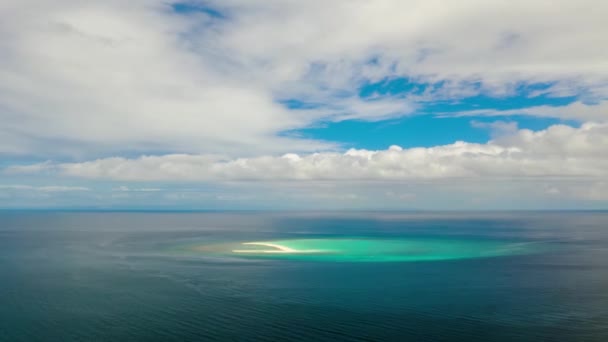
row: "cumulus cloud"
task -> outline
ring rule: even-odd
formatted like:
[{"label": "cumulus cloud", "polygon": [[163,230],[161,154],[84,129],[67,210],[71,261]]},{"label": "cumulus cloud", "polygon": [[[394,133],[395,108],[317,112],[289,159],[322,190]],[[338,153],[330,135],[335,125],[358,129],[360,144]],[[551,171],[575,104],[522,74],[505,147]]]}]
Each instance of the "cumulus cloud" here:
[{"label": "cumulus cloud", "polygon": [[342,153],[328,152],[299,155],[292,153],[281,156],[269,156],[231,159],[216,156],[179,154],[141,157],[132,159],[117,157],[78,163],[48,163],[20,166],[10,166],[3,171],[8,174],[15,174],[37,172],[51,172],[66,176],[99,179],[138,181],[166,180],[171,181],[236,181],[257,180],[270,181],[329,180],[412,181],[463,178],[483,179],[488,178],[557,177],[606,178],[608,174],[608,124],[588,123],[578,128],[562,125],[555,125],[540,131],[522,129],[484,144],[457,142],[453,144],[426,148],[412,148],[406,149],[396,146],[378,151],[352,149]]},{"label": "cumulus cloud", "polygon": [[[551,83],[543,92],[556,95],[585,93],[591,99],[604,99],[608,94],[608,69],[605,39],[608,3],[595,1],[524,1],[494,2],[471,0],[453,2],[384,0],[376,1],[321,0],[303,1],[186,1],[185,7],[210,7],[214,10],[176,14],[170,2],[157,0],[55,1],[43,3],[27,0],[0,3],[0,137],[0,153],[86,158],[131,153],[167,153],[251,155],[335,150],[336,144],[280,135],[285,131],[305,127],[320,120],[374,120],[413,114],[422,102],[438,97],[459,98],[482,92],[494,96],[509,94],[517,84]],[[435,84],[421,96],[379,96],[364,100],[357,95],[360,87],[366,83],[403,76],[417,82]],[[577,107],[553,115],[603,121],[603,114],[578,114]],[[305,108],[289,108],[283,103],[295,99],[312,105]],[[527,114],[544,115],[553,108],[536,108]]]},{"label": "cumulus cloud", "polygon": [[195,53],[181,36],[210,20],[203,17],[187,18],[170,13],[170,7],[163,2],[136,1],[127,3],[121,1],[95,2],[75,2],[66,0],[40,5],[26,1],[3,4],[0,25],[0,47],[3,52],[0,62],[0,111],[2,143],[0,153],[39,153],[49,155],[68,155],[97,154],[110,151],[173,150],[206,152],[221,151],[273,151],[279,146],[296,150],[327,148],[331,144],[278,137],[277,132],[302,126],[310,120],[289,114],[266,89],[222,73],[215,63],[220,58],[206,61],[204,55]]}]

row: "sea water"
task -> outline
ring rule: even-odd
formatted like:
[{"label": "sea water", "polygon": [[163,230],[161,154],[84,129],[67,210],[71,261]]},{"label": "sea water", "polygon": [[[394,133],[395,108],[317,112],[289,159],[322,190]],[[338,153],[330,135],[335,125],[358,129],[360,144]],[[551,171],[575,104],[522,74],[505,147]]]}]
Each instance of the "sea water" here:
[{"label": "sea water", "polygon": [[608,341],[608,212],[399,213],[364,212],[360,213],[302,212],[278,213],[28,212],[1,212],[0,217],[0,341],[226,341],[568,341]]}]

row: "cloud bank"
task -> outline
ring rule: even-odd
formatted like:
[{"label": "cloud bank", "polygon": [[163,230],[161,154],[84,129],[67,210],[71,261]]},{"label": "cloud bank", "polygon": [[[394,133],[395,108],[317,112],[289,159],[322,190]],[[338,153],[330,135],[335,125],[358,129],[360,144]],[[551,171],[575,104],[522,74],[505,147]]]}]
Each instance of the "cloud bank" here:
[{"label": "cloud bank", "polygon": [[49,172],[65,176],[98,179],[133,181],[243,181],[253,180],[274,181],[301,181],[318,180],[351,181],[356,180],[377,181],[412,181],[457,178],[475,178],[568,177],[597,178],[608,177],[608,124],[588,123],[578,128],[562,125],[555,125],[541,131],[519,130],[509,135],[504,135],[485,144],[477,144],[462,142],[436,147],[403,149],[395,145],[387,150],[376,151],[351,149],[343,153],[326,152],[301,155],[289,153],[279,157],[270,156],[229,159],[211,155],[192,155],[178,154],[155,156],[145,156],[133,159],[113,157],[78,163],[45,163],[21,166],[12,166],[5,169],[8,174]]}]

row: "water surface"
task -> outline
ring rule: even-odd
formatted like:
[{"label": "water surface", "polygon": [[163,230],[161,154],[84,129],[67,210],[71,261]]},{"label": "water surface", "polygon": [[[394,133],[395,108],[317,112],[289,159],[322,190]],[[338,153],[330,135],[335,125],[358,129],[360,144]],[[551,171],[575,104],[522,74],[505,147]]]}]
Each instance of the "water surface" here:
[{"label": "water surface", "polygon": [[[1,212],[0,223],[0,341],[226,341],[333,341],[608,341],[608,214],[599,212],[531,213],[119,213]],[[233,253],[235,249],[273,249],[268,246],[242,245],[247,242],[270,242],[300,251],[311,250],[315,253]]]}]

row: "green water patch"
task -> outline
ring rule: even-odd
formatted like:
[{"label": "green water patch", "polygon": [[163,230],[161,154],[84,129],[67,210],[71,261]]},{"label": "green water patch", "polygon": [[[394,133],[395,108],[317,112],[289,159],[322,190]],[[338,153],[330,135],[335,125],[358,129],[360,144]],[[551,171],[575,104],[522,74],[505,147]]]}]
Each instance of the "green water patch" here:
[{"label": "green water patch", "polygon": [[385,239],[353,238],[311,238],[309,239],[293,239],[262,241],[248,241],[232,243],[209,245],[192,245],[187,248],[190,252],[205,255],[218,255],[252,259],[270,259],[324,261],[362,262],[405,262],[450,260],[493,257],[536,253],[548,247],[538,243],[489,240],[462,239],[450,238],[407,238]]}]

